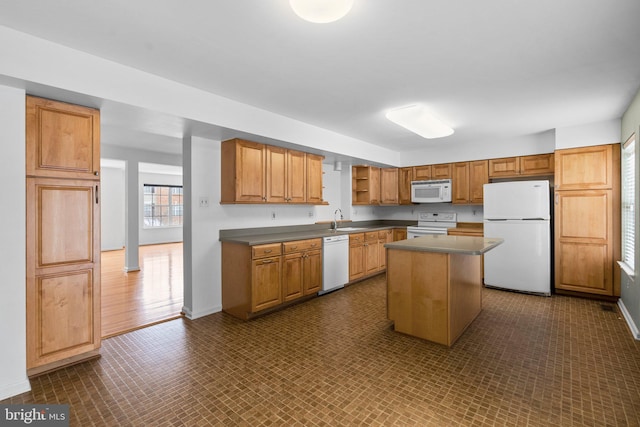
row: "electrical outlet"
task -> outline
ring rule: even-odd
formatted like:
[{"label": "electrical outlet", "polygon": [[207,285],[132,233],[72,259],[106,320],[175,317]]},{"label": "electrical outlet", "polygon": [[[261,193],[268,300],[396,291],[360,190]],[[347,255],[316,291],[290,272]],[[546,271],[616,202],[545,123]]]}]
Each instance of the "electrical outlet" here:
[{"label": "electrical outlet", "polygon": [[201,208],[205,208],[209,207],[209,198],[204,196],[201,196],[199,199],[199,205]]},{"label": "electrical outlet", "polygon": [[274,220],[276,219],[276,213],[277,212],[273,211],[271,213],[271,219]]},{"label": "electrical outlet", "polygon": [[309,217],[312,218],[313,218],[314,214],[313,211],[309,211],[308,214]]}]

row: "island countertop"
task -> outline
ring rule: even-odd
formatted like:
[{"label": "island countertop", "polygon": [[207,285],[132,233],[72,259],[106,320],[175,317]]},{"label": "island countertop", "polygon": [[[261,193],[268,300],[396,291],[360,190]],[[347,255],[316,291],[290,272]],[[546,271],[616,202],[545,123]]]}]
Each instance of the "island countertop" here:
[{"label": "island countertop", "polygon": [[473,237],[469,236],[441,235],[427,235],[421,237],[384,244],[385,248],[390,249],[425,252],[432,252],[473,255],[480,255],[503,243],[503,239],[499,238]]}]

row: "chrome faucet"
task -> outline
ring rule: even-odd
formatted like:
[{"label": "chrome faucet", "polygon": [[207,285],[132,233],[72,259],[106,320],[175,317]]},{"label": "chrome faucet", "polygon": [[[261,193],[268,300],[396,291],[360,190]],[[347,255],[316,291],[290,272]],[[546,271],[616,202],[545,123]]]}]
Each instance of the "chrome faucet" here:
[{"label": "chrome faucet", "polygon": [[339,208],[335,210],[334,213],[333,229],[336,230],[338,229],[338,226],[337,213],[340,212],[340,220],[344,219],[343,218],[343,215],[341,209]]}]

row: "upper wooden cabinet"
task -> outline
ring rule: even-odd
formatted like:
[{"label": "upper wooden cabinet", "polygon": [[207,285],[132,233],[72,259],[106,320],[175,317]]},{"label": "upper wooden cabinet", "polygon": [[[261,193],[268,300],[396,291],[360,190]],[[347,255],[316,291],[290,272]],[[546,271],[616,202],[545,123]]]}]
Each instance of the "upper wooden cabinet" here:
[{"label": "upper wooden cabinet", "polygon": [[323,204],[323,179],[322,162],[324,158],[323,156],[306,153],[306,191],[307,203],[316,204]]},{"label": "upper wooden cabinet", "polygon": [[[556,190],[589,189],[609,189],[613,187],[615,182],[618,178],[614,172],[618,170],[619,166],[619,162],[614,161],[614,145],[601,145],[596,146],[557,150],[555,153],[555,178],[554,182]],[[617,157],[619,157],[619,148],[618,151]]]},{"label": "upper wooden cabinet", "polygon": [[515,157],[493,159],[489,159],[489,178],[513,177],[524,176],[549,175],[554,173],[554,153],[548,153],[546,154],[534,155]]},{"label": "upper wooden cabinet", "polygon": [[399,174],[397,168],[380,168],[380,199],[379,201],[380,205],[399,205],[399,191],[398,182]]},{"label": "upper wooden cabinet", "polygon": [[378,205],[380,201],[380,168],[371,166],[352,166],[352,205]]},{"label": "upper wooden cabinet", "polygon": [[317,156],[294,150],[289,150],[282,148],[239,139],[235,139],[222,142],[221,155],[221,203],[314,203],[318,204],[322,202],[322,156]]},{"label": "upper wooden cabinet", "polygon": [[398,168],[398,201],[400,205],[407,205],[412,204],[411,199],[411,182],[413,179],[413,167],[407,167],[403,168]]},{"label": "upper wooden cabinet", "polygon": [[28,96],[26,102],[26,175],[41,177],[61,177],[75,179],[89,179],[98,180],[100,168],[100,112],[96,109]]},{"label": "upper wooden cabinet", "polygon": [[453,163],[452,194],[452,202],[456,204],[483,204],[483,185],[489,182],[488,171],[488,163],[485,159],[478,161]]},{"label": "upper wooden cabinet", "polygon": [[412,167],[412,176],[413,176],[412,180],[417,181],[426,180],[430,180],[432,175],[432,165],[422,165],[420,166],[416,166]]},{"label": "upper wooden cabinet", "polygon": [[431,166],[431,179],[437,180],[440,179],[451,179],[453,175],[452,174],[452,163],[446,163],[444,164],[436,164]]}]

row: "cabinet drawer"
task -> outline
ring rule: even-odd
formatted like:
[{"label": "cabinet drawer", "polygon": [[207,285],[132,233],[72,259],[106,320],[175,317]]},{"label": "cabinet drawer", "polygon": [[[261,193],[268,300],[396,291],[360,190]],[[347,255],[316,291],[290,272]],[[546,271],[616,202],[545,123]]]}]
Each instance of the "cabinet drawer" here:
[{"label": "cabinet drawer", "polygon": [[373,232],[368,232],[364,233],[364,239],[366,242],[377,241],[378,239],[378,231],[371,231]]},{"label": "cabinet drawer", "polygon": [[269,244],[252,246],[252,258],[255,259],[273,256],[281,255],[281,243],[273,243]]},{"label": "cabinet drawer", "polygon": [[349,235],[349,239],[350,245],[360,245],[364,243],[364,233],[354,233],[356,234],[351,234]]},{"label": "cabinet drawer", "polygon": [[320,249],[322,245],[321,239],[310,239],[306,240],[302,240],[298,241],[286,242],[282,244],[283,248],[283,251],[285,254],[290,253],[303,251],[315,249]]}]

